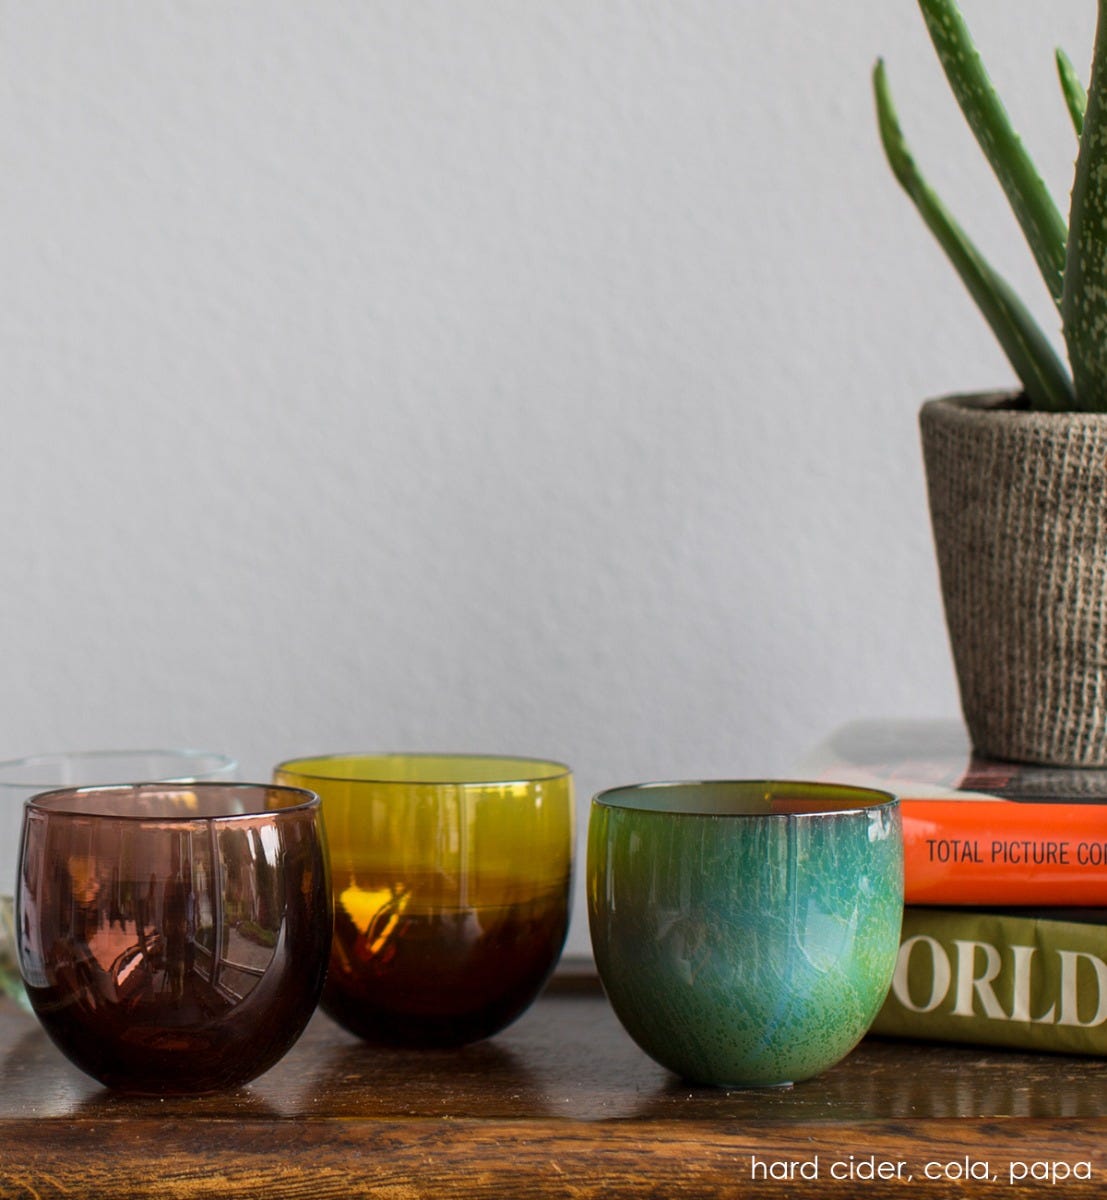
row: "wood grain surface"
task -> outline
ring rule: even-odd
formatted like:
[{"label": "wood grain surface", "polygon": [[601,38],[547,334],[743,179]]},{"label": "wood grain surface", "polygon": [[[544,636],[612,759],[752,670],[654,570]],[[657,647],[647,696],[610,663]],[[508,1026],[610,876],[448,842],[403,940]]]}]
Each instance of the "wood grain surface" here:
[{"label": "wood grain surface", "polygon": [[233,1093],[186,1099],[133,1099],[107,1092],[68,1065],[28,1014],[0,1000],[0,1197],[334,1197],[605,1197],[964,1197],[1100,1196],[1107,1185],[1107,1062],[870,1039],[824,1077],[789,1088],[729,1092],[689,1087],[656,1066],[626,1037],[594,983],[579,973],[562,976],[524,1017],[496,1039],[453,1052],[393,1052],[368,1048],[318,1013],[292,1053],[253,1085]]}]

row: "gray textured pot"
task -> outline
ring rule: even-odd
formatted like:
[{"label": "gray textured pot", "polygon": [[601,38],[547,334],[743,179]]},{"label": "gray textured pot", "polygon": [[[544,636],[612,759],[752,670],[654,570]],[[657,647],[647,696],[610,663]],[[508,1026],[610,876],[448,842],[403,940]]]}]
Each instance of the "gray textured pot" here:
[{"label": "gray textured pot", "polygon": [[1107,415],[1038,413],[1019,408],[1013,396],[992,394],[935,399],[922,405],[920,424],[934,535],[949,632],[968,732],[978,752],[995,757],[1070,766],[1107,765]]}]

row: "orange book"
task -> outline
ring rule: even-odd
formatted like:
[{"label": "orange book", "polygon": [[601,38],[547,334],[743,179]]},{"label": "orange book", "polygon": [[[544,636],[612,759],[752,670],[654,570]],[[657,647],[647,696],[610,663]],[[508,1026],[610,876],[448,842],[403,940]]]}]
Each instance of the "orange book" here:
[{"label": "orange book", "polygon": [[851,783],[889,791],[900,797],[905,843],[905,897],[907,904],[995,906],[1107,906],[1107,770],[1054,768],[984,759],[973,754],[961,725],[951,721],[876,720],[852,723],[836,731],[796,767],[794,777]]}]

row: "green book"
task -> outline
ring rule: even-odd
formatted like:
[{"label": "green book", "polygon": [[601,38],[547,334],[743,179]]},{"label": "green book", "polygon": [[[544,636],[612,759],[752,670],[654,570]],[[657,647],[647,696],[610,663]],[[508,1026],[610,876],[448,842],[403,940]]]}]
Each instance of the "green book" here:
[{"label": "green book", "polygon": [[946,909],[908,906],[905,910],[900,950],[892,988],[871,1032],[920,1039],[975,1043],[1063,1053],[1107,1055],[1107,909],[981,910],[964,908]]}]

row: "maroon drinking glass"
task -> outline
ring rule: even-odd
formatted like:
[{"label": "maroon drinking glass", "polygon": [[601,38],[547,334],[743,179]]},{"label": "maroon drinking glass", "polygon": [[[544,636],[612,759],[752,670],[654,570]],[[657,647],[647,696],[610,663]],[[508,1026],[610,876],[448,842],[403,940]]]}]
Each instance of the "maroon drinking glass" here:
[{"label": "maroon drinking glass", "polygon": [[75,1065],[108,1087],[144,1094],[200,1093],[243,1085],[273,1065],[296,1041],[316,1006],[325,976],[332,932],[329,868],[319,798],[311,791],[281,786],[206,782],[65,789],[36,795],[25,806],[16,895],[16,927],[20,967],[32,1007],[52,1040]]}]

